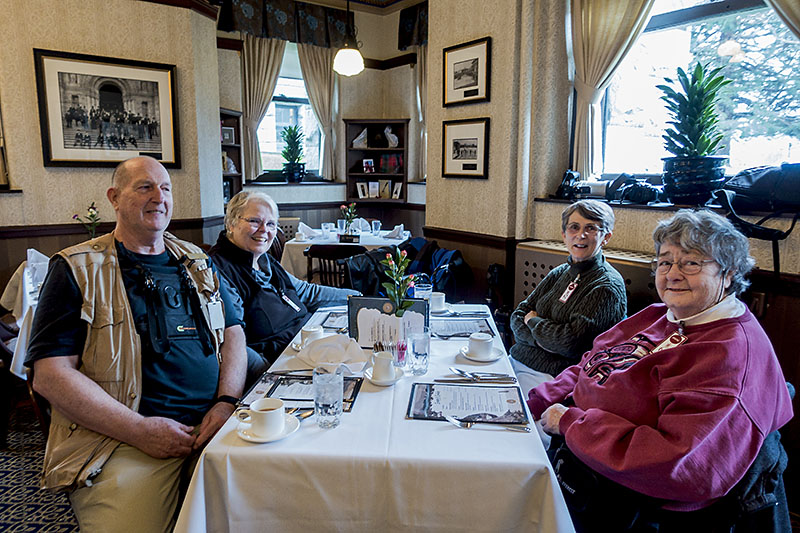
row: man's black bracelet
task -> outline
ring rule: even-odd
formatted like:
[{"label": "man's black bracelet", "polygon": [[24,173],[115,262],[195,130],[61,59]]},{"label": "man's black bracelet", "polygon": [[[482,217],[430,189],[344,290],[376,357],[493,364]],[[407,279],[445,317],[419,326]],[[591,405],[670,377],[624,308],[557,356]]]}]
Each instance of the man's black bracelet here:
[{"label": "man's black bracelet", "polygon": [[235,407],[238,405],[239,399],[235,397],[228,395],[221,395],[214,399],[214,404],[222,402],[230,404]]}]

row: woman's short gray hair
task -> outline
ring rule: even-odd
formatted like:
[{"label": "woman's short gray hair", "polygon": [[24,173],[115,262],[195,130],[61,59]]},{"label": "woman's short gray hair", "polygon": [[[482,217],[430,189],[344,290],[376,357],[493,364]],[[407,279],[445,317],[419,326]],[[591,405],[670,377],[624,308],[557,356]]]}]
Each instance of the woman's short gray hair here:
[{"label": "woman's short gray hair", "polygon": [[732,223],[724,217],[706,209],[697,210],[681,209],[671,218],[658,223],[653,233],[656,255],[660,253],[661,244],[668,243],[679,246],[686,251],[691,251],[710,257],[719,265],[723,276],[732,272],[732,281],[727,293],[740,294],[751,284],[745,278],[755,265],[754,259],[750,256],[748,239],[734,227]]},{"label": "woman's short gray hair", "polygon": [[259,192],[241,191],[232,198],[227,204],[225,218],[225,224],[226,230],[231,231],[234,225],[248,203],[252,201],[261,202],[269,207],[277,220],[279,216],[278,207],[274,200],[267,194]]},{"label": "woman's short gray hair", "polygon": [[562,213],[562,232],[566,232],[566,227],[570,217],[573,213],[577,211],[579,215],[589,220],[599,222],[604,233],[612,233],[615,223],[615,216],[613,211],[607,203],[596,200],[580,200],[568,206]]}]

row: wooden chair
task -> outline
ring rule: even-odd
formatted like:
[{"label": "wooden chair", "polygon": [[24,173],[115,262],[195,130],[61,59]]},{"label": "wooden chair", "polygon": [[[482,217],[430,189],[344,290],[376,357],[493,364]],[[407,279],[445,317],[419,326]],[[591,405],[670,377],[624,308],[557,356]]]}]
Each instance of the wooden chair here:
[{"label": "wooden chair", "polygon": [[290,240],[294,238],[300,221],[300,217],[280,217],[278,221],[278,225],[283,232],[286,240]]},{"label": "wooden chair", "polygon": [[312,245],[304,250],[304,254],[307,258],[307,278],[310,283],[313,279],[314,274],[313,265],[314,258],[319,261],[319,284],[342,288],[345,283],[345,266],[339,260],[367,252],[365,247],[358,245],[335,244],[333,245]]}]

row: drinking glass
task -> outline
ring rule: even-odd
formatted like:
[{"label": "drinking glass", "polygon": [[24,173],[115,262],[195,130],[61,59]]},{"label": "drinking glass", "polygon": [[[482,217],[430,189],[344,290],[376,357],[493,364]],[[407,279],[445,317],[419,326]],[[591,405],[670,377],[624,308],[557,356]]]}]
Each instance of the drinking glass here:
[{"label": "drinking glass", "polygon": [[322,364],[314,369],[312,379],[315,407],[315,413],[319,427],[325,429],[334,428],[339,425],[343,407],[343,370],[340,364]]},{"label": "drinking glass", "polygon": [[323,231],[323,235],[325,239],[329,239],[331,235],[335,228],[335,224],[333,223],[328,222],[320,224]]},{"label": "drinking glass", "polygon": [[433,291],[433,285],[429,283],[421,282],[416,282],[414,289],[414,297],[417,298],[429,299]]},{"label": "drinking glass", "polygon": [[339,234],[344,234],[345,232],[346,219],[337,219],[337,229]]},{"label": "drinking glass", "polygon": [[408,343],[407,360],[408,358],[407,367],[413,375],[419,376],[427,373],[429,364],[430,340],[430,331],[428,327],[423,327],[422,331],[419,331],[409,334]]},{"label": "drinking glass", "polygon": [[381,223],[379,220],[373,220],[371,223],[372,233],[373,235],[378,236],[380,235]]}]

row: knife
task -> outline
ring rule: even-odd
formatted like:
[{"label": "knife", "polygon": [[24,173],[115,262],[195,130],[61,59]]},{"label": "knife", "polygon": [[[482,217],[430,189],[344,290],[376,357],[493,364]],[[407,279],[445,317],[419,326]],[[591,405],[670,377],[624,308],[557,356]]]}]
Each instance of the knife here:
[{"label": "knife", "polygon": [[444,383],[467,384],[501,384],[514,385],[518,381],[513,377],[509,377],[505,378],[490,378],[477,380],[473,380],[465,378],[440,378],[434,379],[434,382]]}]

